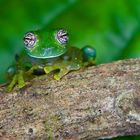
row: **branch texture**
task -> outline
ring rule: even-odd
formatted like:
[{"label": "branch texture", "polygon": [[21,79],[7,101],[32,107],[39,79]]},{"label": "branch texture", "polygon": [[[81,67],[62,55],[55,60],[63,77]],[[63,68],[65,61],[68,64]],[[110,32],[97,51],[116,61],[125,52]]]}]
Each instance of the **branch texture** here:
[{"label": "branch texture", "polygon": [[81,139],[85,140],[89,139],[110,138],[119,136],[140,134],[140,59],[132,59],[128,60],[124,60],[102,65],[94,66],[83,69],[79,71],[71,72],[59,81],[53,80],[51,75],[47,76],[48,75],[37,77],[27,84],[25,88],[21,90],[16,89],[16,87],[12,93],[6,93],[4,88],[0,88],[0,140],[44,140],[48,139],[59,140],[77,140]]}]

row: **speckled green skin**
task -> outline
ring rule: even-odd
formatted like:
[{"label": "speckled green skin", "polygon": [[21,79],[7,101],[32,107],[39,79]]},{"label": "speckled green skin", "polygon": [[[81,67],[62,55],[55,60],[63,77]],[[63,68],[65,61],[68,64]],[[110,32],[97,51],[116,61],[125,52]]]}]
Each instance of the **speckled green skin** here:
[{"label": "speckled green skin", "polygon": [[29,80],[30,79],[36,75],[44,74],[46,73],[47,74],[53,71],[57,71],[54,74],[54,79],[59,80],[70,71],[79,69],[86,66],[95,64],[95,61],[96,53],[95,49],[89,46],[86,46],[81,49],[76,48],[65,44],[65,45],[60,44],[55,35],[56,34],[56,30],[54,30],[43,32],[39,31],[33,32],[36,36],[38,39],[33,48],[28,49],[26,48],[22,54],[20,56],[16,56],[16,70],[11,70],[15,68],[9,66],[9,71],[8,75],[10,75],[9,78],[11,82],[6,90],[11,91],[16,84],[19,88],[21,88],[25,86],[25,80]]}]

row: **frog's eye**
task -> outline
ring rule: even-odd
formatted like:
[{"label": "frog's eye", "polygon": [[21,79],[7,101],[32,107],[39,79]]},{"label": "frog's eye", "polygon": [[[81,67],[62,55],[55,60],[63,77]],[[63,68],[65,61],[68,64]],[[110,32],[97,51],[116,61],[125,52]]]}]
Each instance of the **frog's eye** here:
[{"label": "frog's eye", "polygon": [[65,29],[61,29],[57,31],[59,32],[56,33],[56,37],[60,44],[64,45],[67,44],[67,43],[69,39],[67,31],[63,30]]},{"label": "frog's eye", "polygon": [[25,47],[28,48],[33,48],[36,42],[37,42],[37,38],[36,38],[35,34],[31,33],[33,32],[30,32],[26,33],[23,40],[24,40]]}]

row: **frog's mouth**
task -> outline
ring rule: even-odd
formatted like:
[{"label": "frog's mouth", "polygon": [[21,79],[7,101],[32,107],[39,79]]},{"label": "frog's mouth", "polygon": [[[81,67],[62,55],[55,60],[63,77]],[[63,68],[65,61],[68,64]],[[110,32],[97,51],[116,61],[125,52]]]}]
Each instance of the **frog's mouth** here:
[{"label": "frog's mouth", "polygon": [[64,54],[64,52],[65,54],[67,50],[66,47],[60,47],[62,48],[58,47],[51,47],[49,48],[42,48],[31,50],[33,51],[26,49],[28,50],[26,50],[28,55],[34,58],[42,58],[40,59],[52,58],[60,56]]}]

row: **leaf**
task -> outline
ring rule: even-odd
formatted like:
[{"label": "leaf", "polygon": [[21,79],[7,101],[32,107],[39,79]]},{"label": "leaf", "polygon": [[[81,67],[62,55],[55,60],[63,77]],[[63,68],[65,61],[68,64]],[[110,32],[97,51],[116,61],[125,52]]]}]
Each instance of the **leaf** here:
[{"label": "leaf", "polygon": [[[103,1],[99,0],[80,0],[44,1],[33,0],[27,1],[28,0],[22,1],[15,0],[8,3],[5,1],[1,1],[2,5],[0,9],[2,21],[0,24],[1,28],[1,35],[0,33],[1,43],[0,54],[5,54],[5,58],[4,56],[3,59],[0,59],[0,64],[5,63],[6,66],[4,66],[3,71],[4,72],[0,71],[2,73],[6,72],[6,67],[11,64],[14,59],[14,54],[21,51],[23,48],[23,43],[22,39],[25,32],[28,31],[44,27],[49,28],[57,28],[63,27],[67,29],[70,35],[70,44],[78,47],[82,47],[88,44],[94,46],[97,50],[97,63],[105,63],[120,59],[136,57],[140,57],[139,36],[140,23],[139,25],[140,17],[140,12],[139,8],[140,0],[134,0],[124,1],[120,0],[116,1],[108,0]],[[7,56],[13,57],[13,59],[9,59],[9,62],[5,61]]]}]

